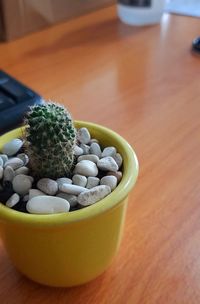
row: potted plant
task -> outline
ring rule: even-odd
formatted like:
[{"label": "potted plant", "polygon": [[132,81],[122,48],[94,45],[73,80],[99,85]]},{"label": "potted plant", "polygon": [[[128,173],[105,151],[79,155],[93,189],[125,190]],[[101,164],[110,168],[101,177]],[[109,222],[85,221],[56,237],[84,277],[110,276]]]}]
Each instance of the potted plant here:
[{"label": "potted plant", "polygon": [[[76,130],[83,128],[87,128],[92,137],[98,140],[102,147],[114,146],[123,158],[123,165],[122,169],[123,173],[122,179],[115,189],[101,200],[85,208],[81,208],[71,212],[58,213],[54,214],[33,214],[16,211],[0,202],[0,234],[7,252],[12,262],[19,271],[31,279],[39,283],[51,286],[59,286],[65,287],[79,285],[87,282],[95,278],[107,269],[118,250],[122,234],[128,199],[128,195],[135,183],[138,175],[138,163],[136,155],[128,143],[121,136],[107,128],[93,123],[78,121],[74,122]],[[50,175],[54,175],[55,170],[60,170],[56,163],[56,168],[52,173],[52,151],[54,151],[55,161],[57,164],[60,160],[55,155],[60,152],[55,149],[51,151],[46,150],[42,157],[46,156],[45,164],[41,164],[41,150],[44,146],[45,136],[52,139],[54,131],[63,136],[58,128],[60,124],[54,124],[54,130],[49,128],[47,134],[43,136],[43,140],[38,144],[39,150],[33,147],[30,163],[32,168],[36,165],[35,176],[40,175],[38,172],[46,168],[41,174],[46,177],[45,172],[51,172]],[[40,140],[37,131],[33,131],[34,116],[29,114],[26,123],[31,124],[32,132],[26,125],[22,128],[18,128],[7,133],[0,138],[0,150],[2,150],[5,144],[16,138],[24,138],[24,133],[28,144],[25,145],[27,150],[33,141],[33,135],[36,142]],[[70,150],[75,145],[73,123],[69,115],[68,124],[72,141],[68,146]],[[67,171],[66,164],[70,161],[74,170],[76,163],[76,159],[68,157],[65,162],[65,172]],[[50,113],[47,113],[51,120],[53,120]],[[62,151],[64,157],[66,153]],[[37,159],[37,153],[40,154]],[[57,117],[61,114],[57,113]],[[62,141],[66,141],[65,137]],[[53,177],[57,177],[56,173]],[[62,173],[57,174],[62,176]]]}]

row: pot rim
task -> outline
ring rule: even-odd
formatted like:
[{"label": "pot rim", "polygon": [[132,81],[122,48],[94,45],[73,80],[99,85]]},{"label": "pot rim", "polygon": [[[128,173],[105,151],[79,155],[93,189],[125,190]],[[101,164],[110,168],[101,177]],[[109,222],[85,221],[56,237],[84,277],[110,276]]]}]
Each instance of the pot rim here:
[{"label": "pot rim", "polygon": [[[82,221],[108,211],[116,206],[126,198],[136,182],[138,176],[139,168],[137,157],[133,149],[125,139],[115,132],[110,129],[95,123],[76,120],[74,125],[78,128],[83,127],[83,126],[94,132],[96,138],[101,133],[106,134],[106,138],[111,138],[111,145],[117,146],[117,149],[123,158],[123,164],[124,170],[122,179],[117,187],[108,196],[96,203],[85,208],[66,213],[42,215],[25,213],[17,211],[7,207],[3,204],[0,203],[0,221],[8,221],[17,224],[22,224],[40,227],[49,226],[58,226],[72,222]],[[20,127],[6,133],[0,137],[0,146],[7,142],[22,133],[24,127]]]}]

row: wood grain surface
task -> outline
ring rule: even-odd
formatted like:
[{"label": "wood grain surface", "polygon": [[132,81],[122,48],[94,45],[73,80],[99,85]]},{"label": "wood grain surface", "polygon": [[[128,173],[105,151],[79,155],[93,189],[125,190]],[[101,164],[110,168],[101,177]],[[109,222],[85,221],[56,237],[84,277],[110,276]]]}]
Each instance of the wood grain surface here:
[{"label": "wood grain surface", "polygon": [[127,139],[134,148],[138,156],[140,164],[140,176],[135,188],[131,194],[122,244],[119,253],[108,270],[97,279],[83,286],[67,289],[52,288],[44,287],[30,281],[18,273],[10,263],[1,244],[0,249],[0,304],[32,303],[108,304],[200,304],[200,84],[200,58],[190,53],[191,40],[200,34],[198,19],[180,16],[164,15],[161,24],[142,28],[129,27],[121,23],[116,16],[115,7],[111,7],[42,31],[13,42],[0,45],[0,58],[1,67],[40,93],[46,98],[64,103],[72,112],[75,119],[87,120],[102,124],[118,132]]}]

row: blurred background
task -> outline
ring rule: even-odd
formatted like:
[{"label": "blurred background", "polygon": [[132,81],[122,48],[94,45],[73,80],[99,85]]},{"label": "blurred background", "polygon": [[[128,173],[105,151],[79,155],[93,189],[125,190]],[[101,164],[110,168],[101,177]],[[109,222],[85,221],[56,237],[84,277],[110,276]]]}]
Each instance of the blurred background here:
[{"label": "blurred background", "polygon": [[[0,41],[7,41],[24,36],[25,34],[36,31],[43,28],[68,19],[82,15],[87,13],[116,3],[129,4],[135,6],[138,2],[141,6],[145,3],[158,3],[164,1],[164,0],[112,0],[41,0],[0,0]],[[165,3],[166,7],[165,8],[168,12],[180,14],[184,14],[200,16],[200,0],[166,0]]]}]

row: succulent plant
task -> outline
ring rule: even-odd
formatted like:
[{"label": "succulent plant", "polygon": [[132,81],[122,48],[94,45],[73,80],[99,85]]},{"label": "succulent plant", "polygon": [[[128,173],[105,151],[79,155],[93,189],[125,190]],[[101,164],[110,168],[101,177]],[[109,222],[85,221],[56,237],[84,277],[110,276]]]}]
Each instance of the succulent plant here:
[{"label": "succulent plant", "polygon": [[64,176],[69,176],[73,169],[75,157],[74,152],[74,148],[76,141],[76,130],[73,124],[73,121],[69,112],[62,106],[52,103],[44,103],[44,104],[31,107],[25,118],[25,124],[26,124],[24,137],[25,139],[25,148],[30,160],[30,166],[32,170],[32,174],[38,177],[47,177],[56,178]]}]

